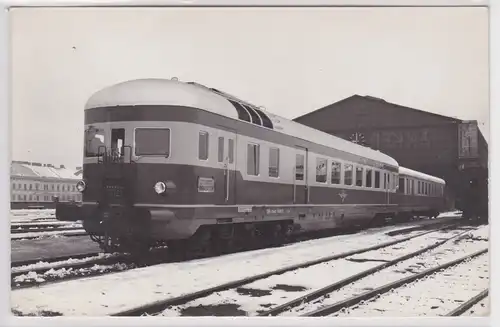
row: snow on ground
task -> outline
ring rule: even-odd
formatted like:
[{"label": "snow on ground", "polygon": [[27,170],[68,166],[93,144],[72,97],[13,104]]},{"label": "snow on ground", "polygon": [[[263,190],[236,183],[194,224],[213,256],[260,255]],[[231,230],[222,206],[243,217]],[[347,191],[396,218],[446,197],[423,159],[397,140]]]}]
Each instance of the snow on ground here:
[{"label": "snow on ground", "polygon": [[298,316],[318,309],[327,305],[331,305],[335,303],[356,295],[411,275],[468,255],[488,247],[488,242],[484,241],[474,241],[471,236],[485,232],[481,230],[473,232],[469,232],[465,234],[470,236],[459,237],[444,244],[434,249],[368,276],[358,281],[348,285],[337,291],[330,293],[328,297],[323,297],[309,303],[303,304],[281,314],[283,316]]},{"label": "snow on ground", "polygon": [[10,210],[10,220],[17,219],[22,221],[37,220],[35,219],[46,218],[51,218],[55,219],[55,209],[18,209],[16,210]]},{"label": "snow on ground", "polygon": [[17,283],[32,282],[41,283],[46,281],[48,278],[49,280],[60,279],[69,276],[75,276],[91,274],[95,272],[100,272],[100,273],[112,270],[123,270],[128,269],[133,265],[129,265],[122,263],[117,263],[110,265],[100,265],[96,264],[91,267],[85,268],[76,268],[78,269],[71,268],[51,269],[43,273],[39,274],[33,271],[15,277],[13,281]]},{"label": "snow on ground", "polygon": [[[140,268],[118,273],[44,285],[40,287],[15,290],[11,293],[12,308],[26,314],[36,314],[43,310],[58,312],[64,315],[91,315],[95,316],[106,315],[167,298],[173,297],[247,277],[307,261],[366,247],[410,236],[408,235],[391,237],[383,233],[401,228],[393,226],[379,229],[377,233],[367,231],[352,235],[345,235],[296,243],[288,246],[238,253],[216,257],[177,263],[162,264],[150,267]],[[410,233],[415,236],[419,232]]]},{"label": "snow on ground", "polygon": [[13,229],[18,227],[22,227],[37,226],[32,228],[38,228],[38,226],[44,227],[45,226],[66,226],[64,227],[71,226],[81,226],[81,222],[60,221],[18,221],[14,222],[11,222],[10,227],[11,225],[11,229]]},{"label": "snow on ground", "polygon": [[187,314],[197,306],[203,306],[207,307],[229,305],[237,312],[248,315],[256,315],[267,308],[274,307],[331,284],[368,269],[382,264],[383,262],[374,261],[366,262],[355,262],[348,260],[354,258],[368,258],[383,259],[389,261],[433,244],[443,237],[451,237],[464,231],[462,230],[455,230],[451,231],[438,231],[385,248],[367,252],[367,255],[361,254],[352,256],[348,258],[327,262],[277,275],[242,286],[236,289],[216,293],[181,306],[170,307],[161,314],[167,316],[176,316]]},{"label": "snow on ground", "polygon": [[86,233],[84,229],[77,229],[79,230],[60,231],[56,231],[36,232],[30,232],[14,234],[11,234],[11,240],[17,240],[27,238],[33,238],[37,239],[49,237],[56,237],[67,236],[82,235],[86,235]]},{"label": "snow on ground", "polygon": [[488,296],[482,300],[468,310],[461,315],[464,316],[476,316],[474,317],[483,316],[481,317],[488,316],[490,313],[490,297]]},{"label": "snow on ground", "polygon": [[73,258],[66,260],[61,261],[51,262],[40,261],[34,264],[20,266],[11,268],[11,272],[15,273],[18,272],[28,272],[32,270],[44,268],[51,268],[49,267],[56,268],[62,265],[69,265],[79,263],[87,262],[95,260],[109,258],[117,255],[116,254],[104,253],[99,253],[99,254],[80,259],[73,259]]},{"label": "snow on ground", "polygon": [[489,257],[487,253],[478,257],[424,278],[382,295],[378,298],[351,307],[332,316],[344,317],[346,316],[353,317],[380,316],[392,317],[401,316],[444,316],[489,286]]},{"label": "snow on ground", "polygon": [[438,218],[451,217],[460,216],[462,215],[462,211],[449,211],[451,212],[447,212],[441,213],[439,216],[438,214]]}]

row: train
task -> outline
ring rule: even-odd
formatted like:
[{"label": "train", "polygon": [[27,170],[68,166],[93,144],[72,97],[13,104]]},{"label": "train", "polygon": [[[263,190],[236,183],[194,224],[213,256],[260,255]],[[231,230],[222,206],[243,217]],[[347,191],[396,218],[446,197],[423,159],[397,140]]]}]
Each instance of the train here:
[{"label": "train", "polygon": [[396,160],[385,154],[314,129],[279,116],[230,94],[195,82],[185,82],[174,79],[137,79],[123,82],[100,89],[88,99],[84,111],[84,146],[83,175],[76,188],[82,193],[82,203],[71,210],[71,214],[81,220],[87,233],[106,252],[143,252],[163,245],[176,252],[197,251],[214,251],[218,253],[259,244],[280,244],[295,235],[354,226],[377,226],[387,219],[406,221],[418,216],[435,217],[445,210],[444,191],[446,183],[442,179],[399,166]]}]

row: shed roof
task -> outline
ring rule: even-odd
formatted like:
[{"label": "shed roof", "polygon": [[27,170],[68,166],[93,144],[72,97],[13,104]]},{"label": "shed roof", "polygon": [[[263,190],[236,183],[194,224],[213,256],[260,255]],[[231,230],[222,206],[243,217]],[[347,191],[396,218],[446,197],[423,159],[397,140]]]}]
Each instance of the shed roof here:
[{"label": "shed roof", "polygon": [[54,178],[57,179],[78,179],[81,177],[76,175],[77,171],[75,169],[50,166],[43,165],[36,163],[29,163],[13,161],[11,164],[11,176],[20,177]]}]

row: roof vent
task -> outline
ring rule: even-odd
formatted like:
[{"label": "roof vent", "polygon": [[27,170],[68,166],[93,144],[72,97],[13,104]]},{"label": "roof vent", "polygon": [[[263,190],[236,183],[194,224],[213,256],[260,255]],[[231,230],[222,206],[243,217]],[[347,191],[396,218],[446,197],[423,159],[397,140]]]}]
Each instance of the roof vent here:
[{"label": "roof vent", "polygon": [[384,99],[368,95],[367,95],[364,97],[370,99],[374,100],[386,102]]}]

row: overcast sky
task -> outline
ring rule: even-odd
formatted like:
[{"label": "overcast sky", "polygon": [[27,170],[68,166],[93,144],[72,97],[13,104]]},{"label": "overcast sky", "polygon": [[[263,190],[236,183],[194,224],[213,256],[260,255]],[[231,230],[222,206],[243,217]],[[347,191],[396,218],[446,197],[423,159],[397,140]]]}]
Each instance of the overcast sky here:
[{"label": "overcast sky", "polygon": [[293,118],[355,94],[377,96],[391,102],[462,119],[478,119],[483,134],[489,139],[488,28],[488,14],[485,8],[269,8],[210,8],[120,9],[116,8],[88,9],[16,9],[11,12],[13,97],[12,159],[79,166],[82,160],[83,120],[83,106],[90,95],[102,87],[136,78],[178,78],[185,81],[196,81],[225,91],[288,118]]}]

